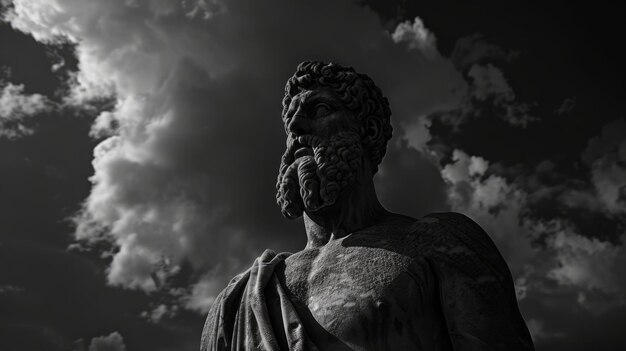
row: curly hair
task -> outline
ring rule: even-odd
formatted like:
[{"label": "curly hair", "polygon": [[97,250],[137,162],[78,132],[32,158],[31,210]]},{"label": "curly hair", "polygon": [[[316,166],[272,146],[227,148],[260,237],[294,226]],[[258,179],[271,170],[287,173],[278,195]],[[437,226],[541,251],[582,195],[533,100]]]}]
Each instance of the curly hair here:
[{"label": "curly hair", "polygon": [[390,122],[391,113],[388,101],[369,76],[357,72],[351,67],[344,67],[338,64],[313,61],[304,61],[298,65],[296,72],[287,82],[285,89],[285,95],[282,102],[283,106],[282,117],[286,124],[292,116],[288,115],[289,106],[293,97],[303,90],[319,88],[329,88],[336,94],[347,109],[353,113],[353,117],[363,125],[368,118],[375,118],[379,120],[381,129],[375,139],[364,142],[364,148],[369,156],[373,175],[377,172],[380,163],[386,152],[386,146],[392,134],[392,128]]}]

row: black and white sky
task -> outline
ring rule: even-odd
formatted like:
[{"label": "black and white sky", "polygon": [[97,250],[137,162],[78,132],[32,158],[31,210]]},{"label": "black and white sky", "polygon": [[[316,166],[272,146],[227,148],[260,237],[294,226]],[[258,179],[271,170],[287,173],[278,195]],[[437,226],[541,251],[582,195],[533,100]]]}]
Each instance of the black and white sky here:
[{"label": "black and white sky", "polygon": [[391,102],[394,135],[375,181],[381,201],[390,210],[417,217],[439,210],[465,213],[485,228],[506,259],[515,279],[518,301],[538,350],[626,350],[626,99],[622,19],[617,5],[558,1],[540,5],[524,1],[478,2],[231,0],[1,0],[0,45],[0,350],[197,350],[204,316],[217,292],[266,248],[294,252],[306,244],[302,222],[283,219],[275,202],[275,181],[285,136],[280,116],[284,84],[302,60],[336,61],[371,76]]}]

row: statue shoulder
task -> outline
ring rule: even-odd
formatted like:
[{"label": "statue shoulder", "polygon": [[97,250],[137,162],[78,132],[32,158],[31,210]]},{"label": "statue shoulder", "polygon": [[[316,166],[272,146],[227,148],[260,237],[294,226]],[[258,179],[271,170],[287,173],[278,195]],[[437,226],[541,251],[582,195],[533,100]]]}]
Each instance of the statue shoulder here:
[{"label": "statue shoulder", "polygon": [[412,248],[415,250],[415,254],[422,256],[431,262],[434,268],[441,270],[452,269],[463,269],[467,275],[477,277],[488,275],[505,278],[511,276],[506,263],[488,234],[475,222],[463,214],[451,212],[429,214],[414,222],[410,228]]},{"label": "statue shoulder", "polygon": [[415,251],[420,251],[434,272],[438,283],[442,310],[448,326],[448,331],[455,349],[472,350],[478,349],[501,350],[533,350],[533,343],[524,321],[518,309],[512,277],[506,262],[491,239],[481,227],[467,216],[457,213],[432,213],[413,223],[413,239]]}]

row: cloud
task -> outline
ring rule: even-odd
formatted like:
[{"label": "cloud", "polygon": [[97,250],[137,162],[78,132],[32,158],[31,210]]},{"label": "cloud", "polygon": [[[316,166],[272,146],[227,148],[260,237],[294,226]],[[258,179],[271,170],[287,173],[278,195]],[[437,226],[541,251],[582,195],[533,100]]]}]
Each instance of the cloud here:
[{"label": "cloud", "polygon": [[544,339],[550,339],[556,337],[560,337],[565,336],[561,333],[549,332],[545,330],[545,325],[544,321],[537,319],[529,319],[526,323],[532,338],[535,343]]},{"label": "cloud", "polygon": [[446,165],[441,169],[442,176],[448,184],[448,200],[453,210],[468,215],[480,224],[489,234],[506,260],[513,274],[514,279],[519,279],[533,262],[538,250],[532,245],[533,233],[527,223],[522,222],[522,214],[526,201],[525,193],[501,177],[494,174],[488,175],[489,162],[481,157],[471,156],[460,150],[454,150],[452,163]]},{"label": "cloud", "polygon": [[[172,3],[157,1],[112,2],[63,0],[49,1],[16,1],[9,19],[14,27],[45,43],[68,41],[75,45],[79,68],[72,82],[70,101],[87,104],[91,99],[114,98],[114,108],[99,115],[91,131],[94,136],[106,138],[94,149],[92,189],[77,220],[76,239],[89,242],[106,236],[116,243],[107,277],[109,284],[152,292],[168,287],[184,262],[190,263],[195,273],[185,306],[203,311],[231,277],[246,268],[263,249],[298,250],[304,245],[304,233],[299,223],[284,220],[274,202],[275,175],[285,142],[279,112],[285,82],[303,59],[319,59],[352,65],[359,71],[370,74],[390,100],[397,137],[404,135],[403,126],[435,111],[453,108],[460,103],[466,82],[451,62],[436,54],[435,39],[418,18],[389,34],[375,13],[350,1],[296,2],[275,0],[263,4],[253,1],[214,2],[194,1]],[[431,162],[416,163],[429,171],[419,173],[411,180],[420,188],[434,188],[444,195],[442,179]],[[393,178],[404,170],[387,167],[385,177]],[[407,148],[390,148],[388,157],[395,158]],[[417,196],[400,205],[412,209],[411,203],[420,203]],[[444,202],[441,194],[433,204],[433,208]],[[423,205],[417,212],[428,211]]]},{"label": "cloud", "polygon": [[141,314],[142,317],[147,319],[152,323],[159,323],[163,318],[175,315],[179,308],[177,305],[169,306],[166,304],[159,304],[150,311],[143,311]]},{"label": "cloud", "polygon": [[0,294],[9,293],[17,293],[25,291],[25,288],[18,286],[10,285],[6,284],[8,285],[0,285]]},{"label": "cloud", "polygon": [[215,292],[223,289],[223,277],[219,276],[219,271],[215,270],[213,273],[209,273],[205,275],[196,283],[192,285],[190,294],[186,298],[184,302],[184,307],[191,310],[207,313],[209,309],[216,297]]},{"label": "cloud", "polygon": [[508,51],[494,44],[490,43],[480,34],[474,34],[469,36],[463,37],[457,40],[454,48],[450,56],[451,60],[459,69],[464,71],[473,65],[487,62],[498,61],[510,62],[519,56],[519,52],[509,50]]},{"label": "cloud", "polygon": [[591,167],[591,179],[595,192],[592,196],[598,200],[602,208],[613,216],[620,216],[626,213],[626,123],[623,117],[606,124],[599,135],[591,139],[588,144],[582,155],[582,159],[585,164]]},{"label": "cloud", "polygon": [[432,124],[432,120],[427,116],[422,115],[412,121],[408,124],[404,126],[404,132],[403,139],[407,141],[408,147],[411,147],[418,151],[423,152],[428,152],[428,148],[427,144],[432,138],[430,132],[430,128]]},{"label": "cloud", "polygon": [[539,293],[551,295],[561,294],[564,290],[586,298],[579,298],[577,302],[582,307],[597,311],[607,308],[591,301],[601,291],[604,299],[614,306],[625,304],[626,298],[623,292],[626,288],[622,270],[626,261],[626,252],[622,244],[626,238],[626,232],[614,243],[589,235],[583,236],[575,224],[565,217],[555,216],[548,218],[538,217],[530,210],[536,203],[521,177],[512,182],[494,172],[488,161],[480,157],[470,155],[460,150],[454,150],[452,162],[444,166],[441,173],[448,185],[448,200],[453,210],[467,214],[479,223],[489,234],[505,258],[513,275],[519,300],[523,300],[531,294]]},{"label": "cloud", "polygon": [[468,74],[474,83],[474,97],[480,101],[484,101],[491,96],[495,96],[506,101],[510,101],[514,99],[514,92],[505,79],[501,70],[488,63],[486,66],[476,65],[471,66]]},{"label": "cloud", "polygon": [[397,43],[405,43],[409,49],[414,49],[419,51],[427,57],[431,59],[435,59],[439,57],[439,53],[436,46],[436,36],[426,28],[422,20],[418,17],[416,17],[413,23],[407,21],[400,23],[392,34],[392,39]]},{"label": "cloud", "polygon": [[437,118],[457,129],[463,124],[474,118],[487,118],[498,117],[512,126],[525,128],[528,124],[539,119],[531,114],[531,110],[534,104],[517,101],[514,91],[505,77],[501,68],[495,66],[494,63],[508,63],[517,58],[519,52],[504,49],[494,44],[487,42],[481,34],[474,34],[469,36],[458,39],[450,56],[451,61],[459,71],[463,72],[467,79],[467,84],[462,95],[463,99],[455,108],[432,115],[429,119]]},{"label": "cloud", "polygon": [[608,123],[603,127],[599,135],[590,139],[585,150],[583,152],[582,159],[585,164],[590,165],[595,161],[604,157],[612,155],[612,157],[618,159],[622,162],[626,162],[626,120],[622,117]]},{"label": "cloud", "polygon": [[[437,119],[446,124],[458,130],[460,126],[476,118],[498,118],[514,127],[526,128],[528,124],[540,120],[530,112],[536,104],[518,101],[514,91],[505,77],[503,71],[491,62],[479,63],[489,59],[500,57],[491,51],[477,50],[460,50],[453,52],[452,62],[461,60],[463,63],[456,63],[459,69],[463,71],[467,78],[466,84],[461,88],[463,92],[458,95],[462,100],[447,108],[441,108],[430,115],[425,116],[427,120]],[[469,55],[465,61],[463,54]],[[420,126],[414,125],[413,128]]]},{"label": "cloud", "polygon": [[110,335],[104,336],[96,337],[92,339],[88,349],[90,351],[125,351],[126,349],[122,336],[117,332],[112,332]]},{"label": "cloud", "polygon": [[[520,181],[530,194],[533,203],[537,206],[543,206],[547,203],[559,210],[584,212],[595,217],[602,217],[610,221],[619,222],[626,208],[626,124],[622,117],[606,124],[598,135],[590,139],[581,155],[582,165],[581,169],[588,174],[588,179],[569,178],[557,169],[554,163],[546,161],[537,166],[536,170],[533,174],[521,177]],[[571,216],[573,220],[578,220],[580,216]],[[618,238],[613,234],[613,240]]]},{"label": "cloud", "polygon": [[[554,235],[550,237],[548,246],[556,251],[556,258],[560,265],[548,271],[548,276],[563,285],[575,285],[590,290],[596,288],[608,293],[615,293],[620,294],[622,298],[626,298],[623,293],[625,286],[619,286],[619,279],[615,276],[626,261],[626,252],[621,245],[617,246],[605,241],[601,241],[595,238],[590,238],[579,235],[572,230],[562,230],[557,231]],[[626,239],[626,233],[621,239]]]},{"label": "cloud", "polygon": [[44,111],[49,108],[50,103],[45,96],[38,94],[24,94],[24,86],[0,81],[0,138],[14,139],[32,134],[35,130],[28,123],[31,117]]},{"label": "cloud", "polygon": [[[623,163],[619,163],[614,159],[610,160],[607,156],[592,163],[592,179],[598,198],[606,210],[613,215],[622,215],[626,213],[626,168]],[[626,145],[626,138],[623,144]]]},{"label": "cloud", "polygon": [[576,103],[575,99],[571,98],[565,98],[561,104],[558,108],[554,110],[554,113],[559,115],[566,114],[570,112],[575,108],[576,104]]},{"label": "cloud", "polygon": [[468,74],[472,81],[472,97],[475,102],[479,103],[491,100],[494,107],[500,117],[513,126],[526,127],[528,123],[538,119],[530,115],[530,105],[523,103],[516,102],[515,93],[506,80],[501,70],[490,64],[484,66],[476,64],[469,69]]}]

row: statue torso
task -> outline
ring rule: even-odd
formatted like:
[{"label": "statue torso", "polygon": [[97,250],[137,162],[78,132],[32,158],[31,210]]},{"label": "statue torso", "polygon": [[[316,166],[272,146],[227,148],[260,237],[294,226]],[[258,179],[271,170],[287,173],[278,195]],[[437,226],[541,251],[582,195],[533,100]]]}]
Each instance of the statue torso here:
[{"label": "statue torso", "polygon": [[404,220],[374,227],[330,242],[322,247],[304,250],[289,256],[277,272],[304,321],[307,330],[323,350],[451,350],[450,344],[441,310],[436,281],[431,268],[426,259],[412,253],[413,242],[419,234],[411,230],[411,223]]},{"label": "statue torso", "polygon": [[417,221],[407,218],[384,222],[315,248],[307,249],[292,255],[275,253],[267,250],[256,260],[250,269],[234,278],[217,298],[207,317],[202,337],[202,350],[417,350],[452,351],[452,343],[457,350],[534,350],[530,334],[517,307],[513,282],[505,262],[486,233],[468,217],[453,213],[434,213]]}]

